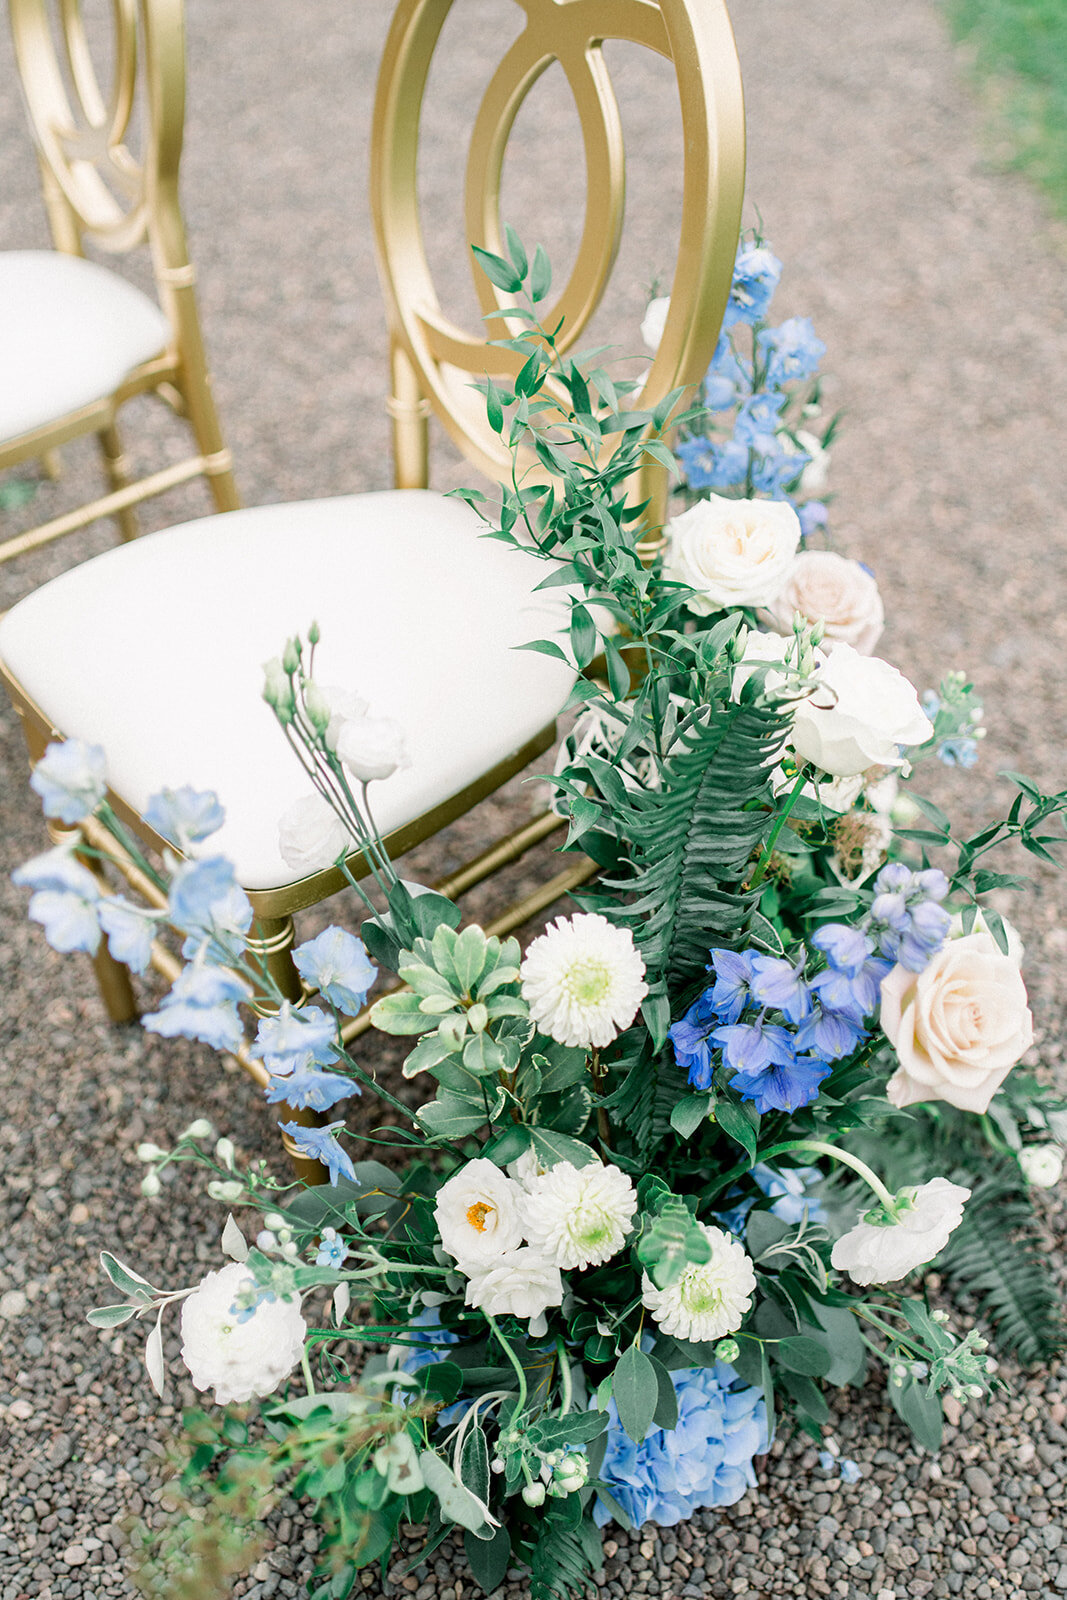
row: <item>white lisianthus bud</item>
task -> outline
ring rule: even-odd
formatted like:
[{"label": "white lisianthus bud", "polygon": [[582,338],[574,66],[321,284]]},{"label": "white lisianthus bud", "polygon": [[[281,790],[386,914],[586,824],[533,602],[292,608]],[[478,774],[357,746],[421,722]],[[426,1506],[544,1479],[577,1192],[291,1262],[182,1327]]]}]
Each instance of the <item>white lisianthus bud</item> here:
[{"label": "white lisianthus bud", "polygon": [[212,1124],[206,1118],[198,1118],[187,1126],[180,1138],[203,1139],[211,1138],[214,1132]]},{"label": "white lisianthus bud", "polygon": [[337,736],[336,752],[343,765],[362,783],[386,779],[407,762],[403,731],[397,723],[390,718],[366,718],[344,721]]},{"label": "white lisianthus bud", "polygon": [[259,1232],[256,1237],[256,1247],[265,1253],[267,1253],[277,1248],[278,1241],[274,1232],[264,1229]]},{"label": "white lisianthus bud", "polygon": [[317,686],[318,693],[328,712],[325,739],[329,749],[336,752],[337,742],[341,729],[348,721],[366,719],[369,709],[367,701],[350,689],[334,685]]},{"label": "white lisianthus bud", "polygon": [[351,845],[348,832],[329,803],[317,793],[300,798],[287,808],[279,822],[279,853],[288,867],[303,877],[333,864]]},{"label": "white lisianthus bud", "polygon": [[317,733],[324,734],[328,726],[331,714],[329,704],[318,685],[309,680],[304,687],[304,704],[309,719]]},{"label": "white lisianthus bud", "polygon": [[215,1156],[218,1161],[232,1170],[235,1163],[235,1147],[232,1141],[225,1137],[220,1137],[217,1141],[215,1147]]},{"label": "white lisianthus bud", "polygon": [[157,1145],[150,1142],[145,1142],[137,1145],[136,1154],[138,1160],[145,1163],[155,1162],[165,1157],[167,1152]]},{"label": "white lisianthus bud", "polygon": [[263,1220],[266,1227],[276,1232],[285,1227],[285,1219],[280,1213],[273,1211],[264,1215]]},{"label": "white lisianthus bud", "polygon": [[263,698],[274,710],[283,725],[292,721],[295,708],[295,699],[292,684],[280,658],[273,658],[263,666],[264,676]]},{"label": "white lisianthus bud", "polygon": [[1063,1152],[1057,1145],[1049,1143],[1024,1147],[1018,1154],[1019,1165],[1027,1182],[1036,1187],[1051,1188],[1057,1184],[1063,1172],[1064,1162]]},{"label": "white lisianthus bud", "polygon": [[546,1490],[544,1485],[538,1482],[532,1482],[525,1485],[522,1490],[522,1497],[527,1506],[534,1508],[540,1507],[544,1503],[546,1496]]},{"label": "white lisianthus bud", "polygon": [[155,1198],[160,1194],[162,1186],[161,1181],[155,1172],[149,1172],[142,1178],[140,1186],[141,1193],[147,1198]]},{"label": "white lisianthus bud", "polygon": [[207,1192],[212,1199],[226,1203],[232,1203],[242,1198],[244,1191],[243,1183],[234,1180],[224,1181],[215,1180],[207,1184]]}]

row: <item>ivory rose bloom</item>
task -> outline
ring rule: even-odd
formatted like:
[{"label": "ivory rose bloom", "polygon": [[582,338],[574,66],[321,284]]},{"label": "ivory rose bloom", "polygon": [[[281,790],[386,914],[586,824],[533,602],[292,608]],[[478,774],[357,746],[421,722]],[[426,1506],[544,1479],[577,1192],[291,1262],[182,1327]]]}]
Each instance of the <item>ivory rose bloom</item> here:
[{"label": "ivory rose bloom", "polygon": [[523,1230],[518,1204],[524,1192],[520,1185],[500,1171],[492,1161],[481,1157],[470,1161],[441,1187],[436,1196],[435,1216],[444,1249],[454,1256],[463,1271],[469,1274],[494,1262],[505,1252],[512,1251],[523,1242]]},{"label": "ivory rose bloom", "polygon": [[824,626],[824,647],[831,650],[839,641],[849,644],[862,655],[871,655],[884,627],[884,608],[875,578],[861,564],[831,551],[811,550],[798,554],[793,570],[774,602],[767,609],[764,620],[777,632],[788,635],[792,633],[794,613],[798,612],[811,623],[822,622]]},{"label": "ivory rose bloom", "polygon": [[493,1316],[511,1315],[532,1321],[531,1332],[544,1331],[541,1321],[549,1308],[561,1305],[563,1297],[563,1283],[559,1269],[535,1248],[525,1246],[505,1252],[471,1271],[466,1291],[466,1303]]},{"label": "ivory rose bloom", "polygon": [[1024,984],[1016,962],[1002,953],[989,933],[977,932],[947,942],[918,975],[898,965],[883,979],[880,1023],[901,1064],[887,1085],[887,1096],[894,1106],[941,1100],[963,1110],[984,1113],[1007,1074],[1033,1042],[1033,1027]]},{"label": "ivory rose bloom", "polygon": [[915,688],[897,669],[876,657],[864,656],[847,643],[838,643],[818,671],[815,693],[796,708],[792,740],[797,755],[834,777],[848,777],[877,766],[898,767],[903,761],[898,748],[922,744],[933,735],[933,726],[922,711]]},{"label": "ivory rose bloom", "polygon": [[713,495],[667,523],[668,548],[664,569],[666,579],[690,586],[697,593],[689,602],[689,609],[703,616],[735,606],[769,606],[791,574],[801,537],[801,527],[795,511],[784,501],[730,499]]}]

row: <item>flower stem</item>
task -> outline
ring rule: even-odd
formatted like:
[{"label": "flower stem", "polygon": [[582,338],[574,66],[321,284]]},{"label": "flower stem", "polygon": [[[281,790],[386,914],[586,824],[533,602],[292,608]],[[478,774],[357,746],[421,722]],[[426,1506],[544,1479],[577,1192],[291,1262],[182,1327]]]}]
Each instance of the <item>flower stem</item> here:
[{"label": "flower stem", "polygon": [[760,1153],[761,1160],[765,1161],[776,1155],[790,1151],[804,1149],[830,1157],[849,1167],[865,1180],[889,1213],[893,1210],[895,1198],[867,1164],[849,1152],[835,1145],[816,1140],[802,1139],[785,1142]]},{"label": "flower stem", "polygon": [[749,885],[750,890],[755,889],[763,880],[768,869],[775,845],[807,780],[807,773],[802,769],[788,797],[785,805],[776,820],[766,844],[764,851]]},{"label": "flower stem", "polygon": [[515,1354],[510,1344],[501,1332],[494,1316],[488,1312],[483,1312],[498,1342],[502,1347],[517,1376],[519,1387],[518,1401],[512,1424],[514,1426],[514,1418],[521,1417],[526,1405],[527,1395],[527,1383],[525,1371]]},{"label": "flower stem", "polygon": [[611,1155],[611,1135],[610,1122],[606,1108],[602,1103],[603,1085],[603,1071],[598,1048],[593,1047],[590,1055],[589,1066],[597,1108],[597,1124],[599,1141],[604,1155]]}]

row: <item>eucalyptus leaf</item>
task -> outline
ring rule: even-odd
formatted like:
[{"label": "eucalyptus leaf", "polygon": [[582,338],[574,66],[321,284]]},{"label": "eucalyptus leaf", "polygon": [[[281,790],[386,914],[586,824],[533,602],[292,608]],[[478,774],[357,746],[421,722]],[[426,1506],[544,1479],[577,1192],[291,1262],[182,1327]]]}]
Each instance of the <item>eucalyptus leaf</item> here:
[{"label": "eucalyptus leaf", "polygon": [[651,1359],[636,1345],[631,1344],[624,1352],[614,1371],[612,1391],[621,1424],[631,1439],[638,1445],[642,1442],[651,1426],[660,1398],[659,1384],[656,1369]]}]

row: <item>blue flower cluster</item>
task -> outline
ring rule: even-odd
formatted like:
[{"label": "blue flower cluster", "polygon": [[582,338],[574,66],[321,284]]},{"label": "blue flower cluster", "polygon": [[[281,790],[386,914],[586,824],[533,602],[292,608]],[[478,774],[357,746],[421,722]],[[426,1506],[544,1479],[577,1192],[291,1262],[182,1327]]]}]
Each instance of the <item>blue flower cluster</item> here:
[{"label": "blue flower cluster", "polygon": [[[808,318],[793,317],[772,328],[764,324],[783,266],[770,249],[757,241],[744,241],[739,247],[722,333],[704,381],[703,402],[712,413],[736,410],[731,436],[693,435],[681,441],[676,449],[690,491],[740,489],[742,493],[789,500],[798,509],[805,538],[827,522],[826,504],[815,500],[803,506],[797,497],[800,477],[812,456],[801,448],[784,413],[797,392],[788,387],[814,378],[826,349]],[[752,359],[738,352],[731,330],[743,326],[752,328]]]},{"label": "blue flower cluster", "polygon": [[874,882],[874,896],[867,924],[881,954],[913,972],[920,973],[945,942],[951,925],[951,916],[940,903],[948,895],[950,884],[944,873],[937,868],[914,872],[901,863],[890,863],[881,870]]},{"label": "blue flower cluster", "polygon": [[[600,1475],[613,1498],[637,1528],[648,1522],[670,1527],[690,1517],[698,1509],[734,1505],[755,1482],[753,1457],[768,1450],[769,1440],[765,1401],[761,1389],[738,1383],[734,1369],[720,1362],[713,1368],[695,1368],[670,1374],[678,1404],[678,1423],[673,1431],[654,1427],[639,1446],[622,1429],[614,1401],[609,1403],[607,1447]],[[594,1520],[601,1527],[614,1515],[610,1503],[599,1497],[594,1507]]]},{"label": "blue flower cluster", "polygon": [[[776,1168],[761,1161],[753,1167],[748,1175],[764,1195],[772,1199],[769,1212],[789,1224],[800,1223],[806,1215],[811,1222],[821,1222],[826,1214],[822,1200],[808,1196],[807,1187],[820,1182],[824,1176],[817,1167]],[[748,1215],[757,1203],[757,1196],[736,1186],[727,1192],[726,1199],[735,1203],[716,1213],[716,1219],[725,1230],[738,1237],[743,1234]]]},{"label": "blue flower cluster", "polygon": [[970,769],[978,760],[979,740],[984,737],[983,708],[962,672],[948,674],[939,692],[928,690],[922,697],[922,709],[934,725],[934,750],[939,760],[946,765]]}]

